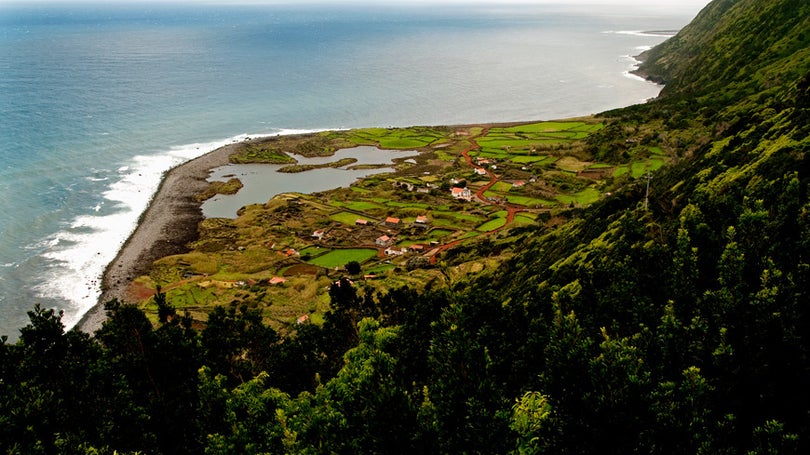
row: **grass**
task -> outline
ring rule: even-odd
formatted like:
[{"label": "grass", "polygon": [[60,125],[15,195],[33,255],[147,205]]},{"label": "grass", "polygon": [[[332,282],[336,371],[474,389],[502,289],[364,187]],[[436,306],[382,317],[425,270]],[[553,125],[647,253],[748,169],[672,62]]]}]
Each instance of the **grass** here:
[{"label": "grass", "polygon": [[551,164],[557,161],[557,158],[552,156],[546,155],[520,155],[511,157],[511,161],[515,163],[524,164]]},{"label": "grass", "polygon": [[483,224],[477,227],[476,230],[480,232],[488,232],[493,231],[506,225],[506,217],[497,217],[497,218],[490,220]]},{"label": "grass", "polygon": [[359,218],[364,218],[354,213],[348,212],[338,212],[330,215],[330,219],[349,225],[355,225],[356,220]]},{"label": "grass", "polygon": [[391,201],[386,202],[386,206],[392,207],[403,208],[408,208],[420,210],[427,210],[431,208],[431,205],[422,203],[415,203],[409,202],[407,203],[403,202]]},{"label": "grass", "polygon": [[437,129],[422,127],[414,127],[410,128],[368,128],[353,130],[347,132],[347,139],[359,145],[374,145],[378,144],[381,148],[396,149],[413,149],[426,147],[437,142],[443,142],[446,137],[446,132]]},{"label": "grass", "polygon": [[561,195],[557,196],[557,200],[561,203],[567,205],[572,203],[572,202],[581,206],[587,206],[600,199],[601,194],[596,188],[587,188],[572,195]]},{"label": "grass", "polygon": [[363,212],[368,210],[383,209],[384,207],[380,204],[373,202],[365,201],[359,200],[361,201],[335,202],[333,202],[332,205],[346,208],[352,210]]},{"label": "grass", "polygon": [[530,225],[534,223],[535,223],[535,219],[529,216],[519,215],[517,215],[514,220],[514,223],[521,225]]},{"label": "grass", "polygon": [[490,188],[490,191],[498,192],[503,193],[509,192],[512,188],[512,184],[508,182],[498,181]]},{"label": "grass", "polygon": [[557,203],[543,199],[517,195],[507,195],[506,198],[508,202],[519,205],[529,207],[541,206],[546,207],[557,205]]},{"label": "grass", "polygon": [[453,231],[444,229],[432,229],[428,234],[428,238],[431,239],[438,239],[446,236],[452,234]]},{"label": "grass", "polygon": [[480,224],[484,220],[482,217],[462,212],[434,211],[434,219],[446,218],[450,218],[454,219],[458,221],[465,222],[472,224]]},{"label": "grass", "polygon": [[309,261],[310,264],[316,265],[327,268],[341,267],[351,261],[356,261],[361,263],[373,257],[377,254],[377,251],[373,249],[358,248],[354,249],[337,249]]},{"label": "grass", "polygon": [[638,178],[644,175],[647,171],[647,162],[635,162],[631,164],[631,167],[630,171],[633,178]]}]

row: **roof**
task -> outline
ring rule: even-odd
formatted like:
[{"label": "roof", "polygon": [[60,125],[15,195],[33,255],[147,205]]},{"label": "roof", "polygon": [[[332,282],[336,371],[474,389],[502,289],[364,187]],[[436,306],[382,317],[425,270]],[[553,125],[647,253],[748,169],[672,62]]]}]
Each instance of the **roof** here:
[{"label": "roof", "polygon": [[398,224],[402,221],[398,218],[394,217],[387,217],[385,221],[387,223],[396,224]]}]

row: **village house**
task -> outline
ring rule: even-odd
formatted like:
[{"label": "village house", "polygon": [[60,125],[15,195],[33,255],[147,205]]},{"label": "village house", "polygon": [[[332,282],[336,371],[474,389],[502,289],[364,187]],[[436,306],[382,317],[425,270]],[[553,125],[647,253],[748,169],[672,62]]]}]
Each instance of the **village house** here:
[{"label": "village house", "polygon": [[385,250],[385,254],[390,256],[391,255],[402,255],[408,252],[408,248],[390,247]]},{"label": "village house", "polygon": [[409,247],[410,251],[418,253],[420,253],[424,251],[424,245],[418,244],[414,244]]},{"label": "village house", "polygon": [[452,187],[451,190],[451,195],[456,199],[466,200],[470,201],[472,196],[469,188],[462,188]]},{"label": "village house", "polygon": [[273,276],[269,281],[269,284],[272,285],[277,285],[285,283],[287,281],[286,278]]},{"label": "village house", "polygon": [[386,247],[390,246],[393,242],[393,239],[387,235],[382,235],[375,240],[375,244],[382,247]]},{"label": "village house", "polygon": [[287,257],[300,256],[300,253],[296,250],[292,248],[287,249],[282,251],[278,251],[277,254]]},{"label": "village house", "polygon": [[321,229],[314,231],[311,236],[314,238],[318,239],[316,240],[320,240],[324,237],[325,233],[325,230]]},{"label": "village house", "polygon": [[477,175],[487,175],[487,171],[483,168],[479,167],[476,167],[474,171]]},{"label": "village house", "polygon": [[297,318],[296,323],[298,325],[300,325],[306,323],[310,321],[310,319],[309,315],[305,314]]},{"label": "village house", "polygon": [[384,224],[390,227],[399,227],[401,224],[401,220],[400,218],[392,217],[387,217],[384,222]]},{"label": "village house", "polygon": [[520,188],[524,186],[525,186],[526,182],[522,180],[517,180],[512,183],[512,186],[515,188]]},{"label": "village house", "polygon": [[418,215],[420,216],[417,216],[414,222],[415,224],[424,226],[428,224],[428,220],[427,216],[423,215]]},{"label": "village house", "polygon": [[397,188],[404,189],[410,192],[414,191],[414,185],[410,183],[406,182],[395,182],[394,181],[393,186]]},{"label": "village house", "polygon": [[369,224],[369,221],[364,219],[357,219],[355,222],[356,225],[364,226]]}]

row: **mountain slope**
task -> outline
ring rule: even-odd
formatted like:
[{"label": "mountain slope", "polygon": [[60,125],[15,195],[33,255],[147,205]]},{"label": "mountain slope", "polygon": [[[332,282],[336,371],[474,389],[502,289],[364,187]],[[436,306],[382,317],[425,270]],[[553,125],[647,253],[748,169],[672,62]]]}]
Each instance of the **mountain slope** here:
[{"label": "mountain slope", "polygon": [[810,23],[810,4],[800,0],[779,0],[768,2],[753,0],[718,0],[708,5],[695,19],[676,36],[646,53],[640,72],[667,82],[662,96],[686,96],[711,98],[713,102],[732,101],[743,96],[763,92],[789,84],[803,75],[810,57],[810,35],[807,31]]}]

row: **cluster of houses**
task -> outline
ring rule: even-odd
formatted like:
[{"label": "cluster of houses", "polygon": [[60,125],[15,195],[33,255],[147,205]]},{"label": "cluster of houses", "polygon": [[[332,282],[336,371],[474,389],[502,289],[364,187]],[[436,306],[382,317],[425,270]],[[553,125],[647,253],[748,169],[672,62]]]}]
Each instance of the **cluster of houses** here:
[{"label": "cluster of houses", "polygon": [[414,192],[427,194],[433,189],[439,188],[434,184],[427,184],[424,186],[417,186],[409,182],[404,182],[396,181],[391,184],[396,188],[401,189],[410,192]]}]

